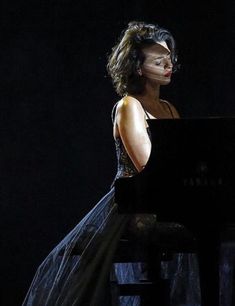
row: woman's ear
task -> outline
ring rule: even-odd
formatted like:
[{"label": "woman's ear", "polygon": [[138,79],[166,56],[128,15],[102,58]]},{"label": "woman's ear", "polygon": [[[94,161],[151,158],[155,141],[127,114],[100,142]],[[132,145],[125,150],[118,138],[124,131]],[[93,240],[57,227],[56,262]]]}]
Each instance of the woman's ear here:
[{"label": "woman's ear", "polygon": [[140,67],[138,69],[137,67],[137,72],[139,76],[142,76],[142,71]]}]

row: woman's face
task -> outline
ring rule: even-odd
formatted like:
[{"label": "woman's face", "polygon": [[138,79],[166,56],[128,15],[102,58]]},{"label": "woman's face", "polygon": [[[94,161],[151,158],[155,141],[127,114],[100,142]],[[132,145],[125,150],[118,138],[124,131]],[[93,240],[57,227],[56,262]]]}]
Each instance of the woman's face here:
[{"label": "woman's face", "polygon": [[145,59],[141,67],[141,74],[145,77],[150,81],[153,81],[161,85],[165,85],[169,83],[171,78],[172,70],[172,64],[170,55],[170,51],[165,41],[162,41],[151,46],[143,48],[142,51],[145,57]]}]

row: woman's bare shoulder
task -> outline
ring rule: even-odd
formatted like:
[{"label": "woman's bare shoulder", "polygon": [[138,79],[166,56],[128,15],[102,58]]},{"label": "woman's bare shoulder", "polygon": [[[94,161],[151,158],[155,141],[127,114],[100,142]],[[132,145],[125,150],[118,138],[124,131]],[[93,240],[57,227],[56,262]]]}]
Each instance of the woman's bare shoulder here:
[{"label": "woman's bare shoulder", "polygon": [[131,96],[126,96],[117,102],[117,106],[115,114],[114,136],[115,138],[119,137],[120,133],[119,129],[123,129],[133,130],[133,127],[139,126],[143,125],[144,127],[146,125],[145,120],[145,114],[142,106],[140,102],[135,98]]},{"label": "woman's bare shoulder", "polygon": [[142,113],[143,112],[143,108],[139,100],[138,100],[132,96],[126,96],[117,102],[117,112],[123,113],[130,112],[135,112],[137,111]]}]

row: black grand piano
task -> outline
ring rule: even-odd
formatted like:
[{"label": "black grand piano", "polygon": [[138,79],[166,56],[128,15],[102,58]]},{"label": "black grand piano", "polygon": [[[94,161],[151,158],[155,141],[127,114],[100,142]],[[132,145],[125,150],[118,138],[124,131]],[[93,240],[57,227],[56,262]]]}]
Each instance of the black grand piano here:
[{"label": "black grand piano", "polygon": [[118,179],[115,183],[115,198],[118,205],[119,213],[156,213],[159,222],[178,222],[190,229],[197,239],[202,301],[202,306],[219,306],[219,253],[221,233],[228,227],[235,222],[235,216],[233,207],[235,203],[235,118],[210,117],[212,118],[203,118],[148,120],[151,136],[152,148],[149,160],[144,170],[136,176]]}]

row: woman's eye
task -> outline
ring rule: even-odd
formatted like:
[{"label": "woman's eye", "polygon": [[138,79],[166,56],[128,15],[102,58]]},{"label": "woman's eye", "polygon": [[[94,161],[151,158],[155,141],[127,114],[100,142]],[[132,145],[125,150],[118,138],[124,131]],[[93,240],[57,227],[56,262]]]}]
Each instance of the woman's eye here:
[{"label": "woman's eye", "polygon": [[156,60],[155,65],[161,65],[161,61],[159,61],[161,60],[157,61]]}]

